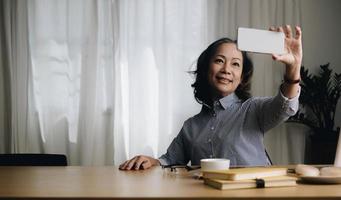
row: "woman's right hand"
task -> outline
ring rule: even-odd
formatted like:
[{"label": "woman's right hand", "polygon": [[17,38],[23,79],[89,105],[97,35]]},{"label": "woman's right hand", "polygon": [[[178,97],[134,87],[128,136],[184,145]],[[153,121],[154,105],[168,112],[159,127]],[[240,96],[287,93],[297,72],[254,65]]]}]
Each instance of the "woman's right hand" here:
[{"label": "woman's right hand", "polygon": [[142,170],[150,168],[150,167],[160,165],[160,163],[158,160],[148,156],[140,155],[139,156],[135,156],[135,157],[131,159],[126,161],[119,166],[119,169],[122,170],[138,170],[142,169]]}]

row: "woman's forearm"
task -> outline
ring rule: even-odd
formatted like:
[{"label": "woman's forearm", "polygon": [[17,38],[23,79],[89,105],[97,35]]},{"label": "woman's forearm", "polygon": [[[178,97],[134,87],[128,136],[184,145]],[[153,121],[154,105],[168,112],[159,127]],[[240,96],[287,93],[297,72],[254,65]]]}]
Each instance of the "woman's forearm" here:
[{"label": "woman's forearm", "polygon": [[296,65],[298,66],[286,66],[286,71],[283,79],[284,79],[283,83],[281,87],[282,94],[286,97],[290,99],[296,96],[299,92],[300,85],[299,87],[300,79],[300,65]]}]

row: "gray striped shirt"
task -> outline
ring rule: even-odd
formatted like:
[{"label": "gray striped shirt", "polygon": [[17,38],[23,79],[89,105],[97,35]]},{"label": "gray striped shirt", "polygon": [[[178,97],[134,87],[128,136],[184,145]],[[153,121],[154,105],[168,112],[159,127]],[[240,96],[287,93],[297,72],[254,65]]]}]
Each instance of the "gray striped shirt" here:
[{"label": "gray striped shirt", "polygon": [[229,158],[231,166],[251,166],[268,165],[269,163],[265,152],[265,148],[263,143],[264,133],[270,129],[283,122],[289,117],[293,115],[297,112],[299,103],[298,100],[299,94],[295,97],[291,99],[286,98],[280,91],[275,97],[252,97],[243,102],[233,93],[215,102],[212,108],[206,105],[203,106],[200,113],[186,120],[180,132],[167,149],[167,153],[158,158],[162,165],[168,165],[175,164],[184,165],[191,161],[191,165],[200,165],[200,159],[207,158]]}]

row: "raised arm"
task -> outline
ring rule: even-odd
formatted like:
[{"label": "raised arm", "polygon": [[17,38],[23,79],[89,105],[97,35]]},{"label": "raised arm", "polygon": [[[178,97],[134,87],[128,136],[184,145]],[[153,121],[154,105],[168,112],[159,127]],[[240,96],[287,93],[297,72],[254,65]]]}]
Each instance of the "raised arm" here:
[{"label": "raised arm", "polygon": [[[281,62],[285,64],[285,68],[284,81],[281,88],[282,94],[286,97],[290,99],[297,96],[299,89],[300,75],[300,71],[302,60],[303,53],[302,50],[302,32],[300,27],[296,26],[295,29],[295,36],[293,33],[291,26],[287,25],[283,27],[277,27],[277,31],[285,33],[285,54],[279,55],[273,53],[273,59]],[[271,27],[270,30],[275,31],[276,29],[273,27]]]},{"label": "raised arm", "polygon": [[262,130],[265,132],[274,127],[296,113],[297,112],[299,103],[298,100],[300,89],[299,83],[300,81],[300,71],[303,53],[302,52],[302,40],[301,42],[302,32],[299,26],[295,26],[295,35],[293,35],[292,28],[288,25],[285,26],[276,28],[272,27],[269,29],[273,31],[283,32],[285,35],[285,53],[280,55],[276,54],[272,55],[273,59],[281,62],[285,64],[285,73],[283,79],[284,81],[280,88],[280,91],[277,96],[256,101],[257,103],[255,104],[257,111],[258,117],[258,121]]}]

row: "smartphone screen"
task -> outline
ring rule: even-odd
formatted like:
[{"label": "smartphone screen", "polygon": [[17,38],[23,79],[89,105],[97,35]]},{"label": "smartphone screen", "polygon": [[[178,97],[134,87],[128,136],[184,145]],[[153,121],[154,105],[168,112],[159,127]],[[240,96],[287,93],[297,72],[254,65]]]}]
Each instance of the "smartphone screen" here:
[{"label": "smartphone screen", "polygon": [[284,33],[257,29],[245,28],[240,27],[239,29],[238,27],[238,37],[237,41],[238,49],[244,51],[259,53],[270,54],[282,54],[285,52],[284,49],[284,41],[285,37]]}]

